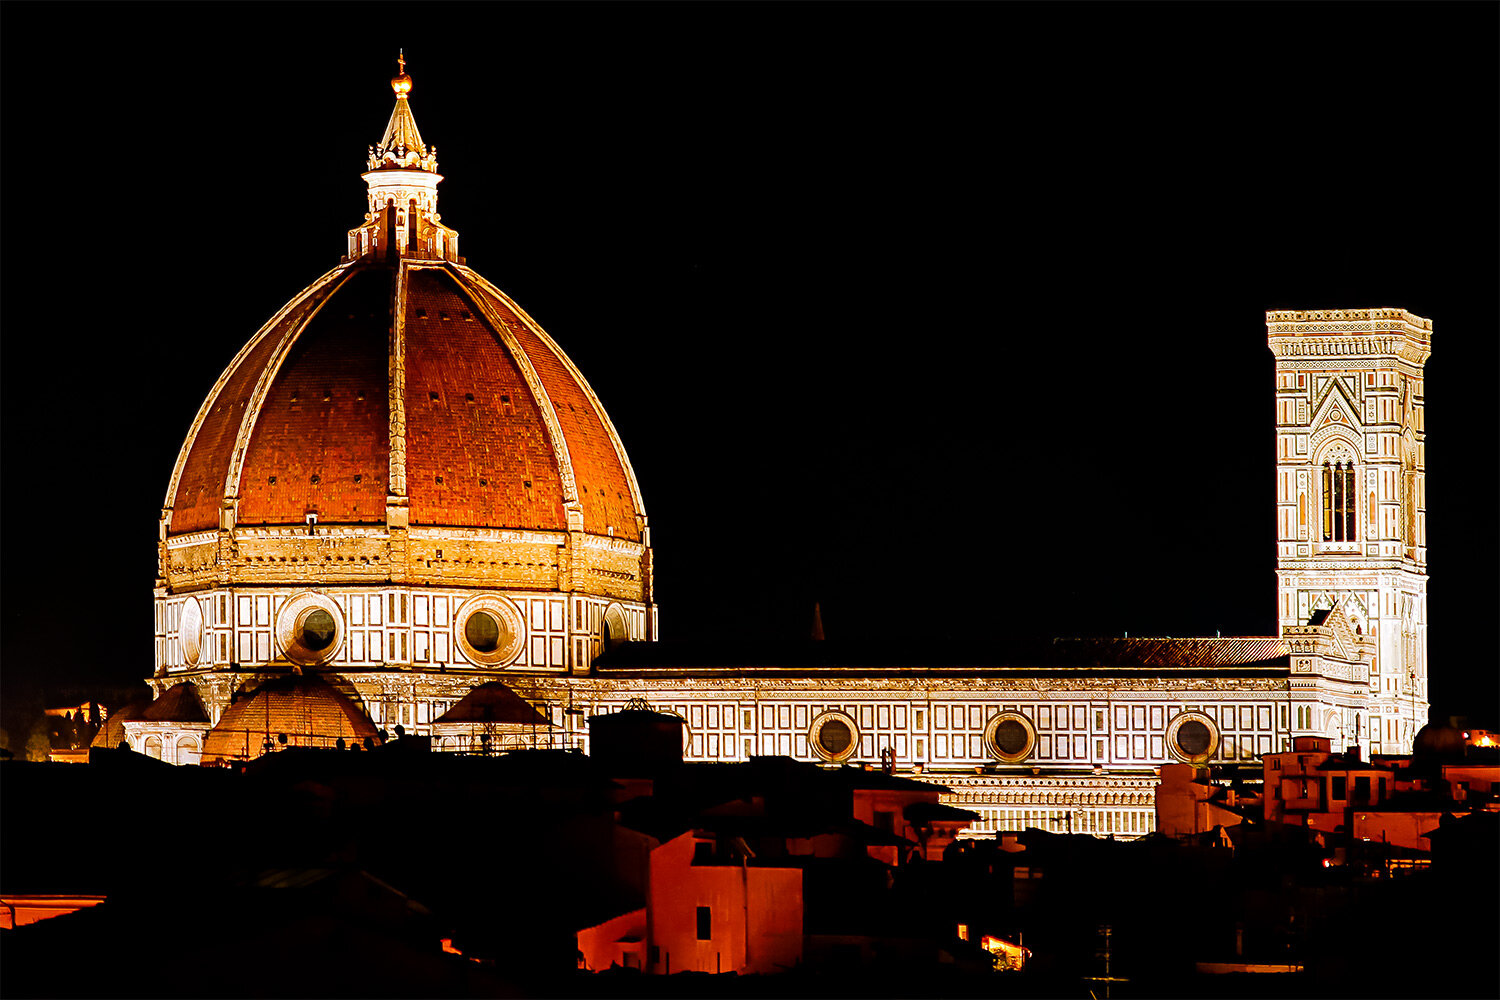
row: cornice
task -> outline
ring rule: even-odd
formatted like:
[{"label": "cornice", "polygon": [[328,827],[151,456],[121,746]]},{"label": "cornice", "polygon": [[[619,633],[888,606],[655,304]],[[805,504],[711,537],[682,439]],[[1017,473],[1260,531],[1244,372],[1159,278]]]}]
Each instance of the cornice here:
[{"label": "cornice", "polygon": [[1430,338],[1433,324],[1431,320],[1398,308],[1372,308],[1341,310],[1268,310],[1265,315],[1267,326],[1273,335],[1336,332],[1376,333],[1385,332],[1407,333],[1423,340]]}]

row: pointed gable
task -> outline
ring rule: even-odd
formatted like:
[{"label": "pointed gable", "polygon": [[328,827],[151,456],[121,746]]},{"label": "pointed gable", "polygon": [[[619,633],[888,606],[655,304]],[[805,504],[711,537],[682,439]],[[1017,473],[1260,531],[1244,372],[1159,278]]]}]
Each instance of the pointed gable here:
[{"label": "pointed gable", "polygon": [[501,682],[491,681],[476,687],[435,722],[439,724],[474,723],[498,723],[549,726],[553,725],[529,703]]}]

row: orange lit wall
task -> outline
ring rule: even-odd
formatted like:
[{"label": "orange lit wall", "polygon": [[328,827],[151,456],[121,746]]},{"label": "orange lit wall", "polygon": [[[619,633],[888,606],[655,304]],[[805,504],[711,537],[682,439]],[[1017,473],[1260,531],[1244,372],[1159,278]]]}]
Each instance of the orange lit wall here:
[{"label": "orange lit wall", "polygon": [[[772,973],[791,968],[801,961],[803,925],[802,873],[800,869],[692,864],[697,839],[690,831],[652,851],[648,903],[648,942],[655,950],[655,962],[648,953],[648,971],[659,975],[684,971],[756,973]],[[710,938],[698,940],[698,906],[710,908]]]},{"label": "orange lit wall", "polygon": [[105,896],[48,895],[28,895],[8,894],[0,898],[0,928],[11,929],[97,905],[105,900]]},{"label": "orange lit wall", "polygon": [[643,908],[620,915],[599,925],[579,931],[577,937],[577,947],[582,956],[583,968],[589,971],[603,971],[615,966],[645,969],[645,944],[647,924],[647,910]]},{"label": "orange lit wall", "polygon": [[[1411,812],[1407,811],[1375,812],[1353,810],[1350,833],[1354,838],[1423,852],[1430,851],[1430,842],[1421,835],[1438,828],[1443,812]],[[1345,814],[1342,810],[1335,813],[1312,813],[1307,818],[1307,826],[1316,830],[1331,832],[1337,827],[1345,824]]]},{"label": "orange lit wall", "polygon": [[1443,765],[1442,770],[1443,778],[1455,789],[1460,782],[1468,783],[1469,793],[1488,793],[1493,791],[1500,780],[1500,765],[1488,764],[1463,764],[1461,765]]},{"label": "orange lit wall", "polygon": [[1166,836],[1180,838],[1206,832],[1217,826],[1227,827],[1236,825],[1242,821],[1241,815],[1207,800],[1215,790],[1213,786],[1195,781],[1196,769],[1190,764],[1179,763],[1163,765],[1160,770],[1161,781],[1156,790],[1157,829]]}]

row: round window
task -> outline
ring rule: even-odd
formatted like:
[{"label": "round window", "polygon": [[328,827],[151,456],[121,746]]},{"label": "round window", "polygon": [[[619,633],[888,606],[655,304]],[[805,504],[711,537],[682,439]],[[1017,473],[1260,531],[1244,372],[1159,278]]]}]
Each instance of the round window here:
[{"label": "round window", "polygon": [[466,601],[455,613],[453,635],[458,651],[471,663],[482,666],[506,666],[516,659],[525,647],[526,623],[519,610],[508,600],[498,595],[481,595]]},{"label": "round window", "polygon": [[178,626],[179,640],[185,663],[189,665],[196,665],[200,657],[202,644],[203,620],[198,600],[190,598],[182,604]]},{"label": "round window", "polygon": [[1211,740],[1211,735],[1207,727],[1201,722],[1197,720],[1189,720],[1179,727],[1176,738],[1177,745],[1185,754],[1192,756],[1204,753],[1209,747]]},{"label": "round window", "polygon": [[464,629],[465,637],[470,645],[477,651],[483,653],[491,653],[500,646],[500,624],[492,614],[479,609],[469,616],[465,623]]},{"label": "round window", "polygon": [[847,724],[835,719],[827,722],[820,730],[818,738],[823,749],[832,756],[836,756],[849,747],[852,742],[852,733]]},{"label": "round window", "polygon": [[1219,750],[1221,738],[1217,725],[1212,718],[1202,712],[1192,711],[1182,713],[1175,717],[1167,727],[1166,740],[1167,749],[1176,759],[1189,763],[1204,763]]},{"label": "round window", "polygon": [[297,639],[303,647],[314,652],[320,652],[328,648],[333,642],[336,636],[336,624],[331,614],[326,610],[320,607],[312,610],[303,617]]},{"label": "round window", "polygon": [[1003,763],[1019,763],[1031,755],[1036,743],[1036,732],[1031,720],[1020,712],[1008,711],[999,714],[991,720],[986,729],[985,741],[990,753]]},{"label": "round window", "polygon": [[343,642],[344,634],[342,613],[333,599],[324,594],[313,592],[304,592],[287,599],[276,616],[276,640],[286,659],[304,666],[316,666],[328,663],[336,656]]},{"label": "round window", "polygon": [[809,730],[809,746],[816,756],[831,763],[841,763],[854,755],[858,748],[859,730],[851,715],[841,711],[828,711],[815,718]]}]

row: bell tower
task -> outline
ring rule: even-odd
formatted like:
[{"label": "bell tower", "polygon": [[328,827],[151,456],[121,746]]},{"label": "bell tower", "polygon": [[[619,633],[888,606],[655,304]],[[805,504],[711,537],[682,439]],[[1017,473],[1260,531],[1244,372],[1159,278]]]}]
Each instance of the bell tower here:
[{"label": "bell tower", "polygon": [[1432,322],[1401,309],[1267,311],[1268,340],[1276,363],[1278,632],[1307,625],[1316,614],[1339,605],[1354,629],[1375,641],[1365,697],[1369,710],[1350,739],[1375,752],[1409,752],[1415,732],[1426,722],[1429,705],[1427,663],[1425,448],[1423,368],[1431,350]]}]

